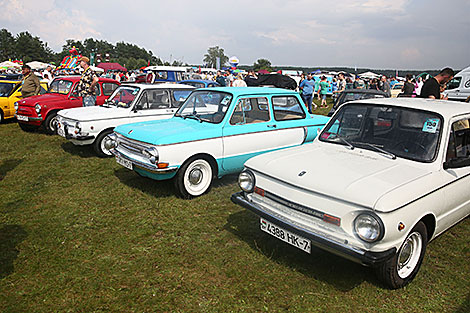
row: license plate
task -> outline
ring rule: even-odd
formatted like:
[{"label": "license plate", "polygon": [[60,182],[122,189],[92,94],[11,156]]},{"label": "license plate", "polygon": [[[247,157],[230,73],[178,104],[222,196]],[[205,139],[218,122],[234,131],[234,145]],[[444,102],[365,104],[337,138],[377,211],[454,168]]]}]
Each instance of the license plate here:
[{"label": "license plate", "polygon": [[130,170],[133,170],[133,167],[132,162],[127,160],[120,157],[116,157],[116,159],[117,163],[121,165]]},{"label": "license plate", "polygon": [[28,117],[27,116],[17,115],[16,117],[18,121],[28,121]]},{"label": "license plate", "polygon": [[57,132],[59,136],[65,137],[65,133],[63,129],[60,127],[58,129],[57,127]]},{"label": "license plate", "polygon": [[285,242],[306,252],[311,254],[311,242],[310,240],[292,233],[281,228],[267,221],[260,217],[260,224],[261,230]]}]

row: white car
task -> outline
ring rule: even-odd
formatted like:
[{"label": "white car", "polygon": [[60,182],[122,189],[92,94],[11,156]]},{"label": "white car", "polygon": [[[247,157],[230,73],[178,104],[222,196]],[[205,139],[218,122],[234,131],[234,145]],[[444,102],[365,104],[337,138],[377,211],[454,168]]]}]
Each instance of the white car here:
[{"label": "white car", "polygon": [[287,149],[262,155],[249,159],[239,177],[239,185],[243,191],[232,195],[232,201],[260,215],[260,228],[264,231],[310,254],[313,245],[363,264],[375,267],[380,279],[391,288],[401,288],[415,277],[422,262],[428,242],[435,238],[470,214],[470,107],[465,103],[439,100],[402,98],[390,99],[385,98],[363,100],[346,103],[335,114],[312,144]]},{"label": "white car", "polygon": [[104,157],[111,156],[111,154],[104,144],[104,138],[111,133],[116,126],[129,123],[153,120],[166,119],[172,117],[180,105],[195,87],[187,85],[166,83],[153,85],[145,84],[124,84],[118,87],[105,103],[103,106],[83,107],[62,110],[58,113],[57,128],[58,134],[68,139],[75,145],[93,145],[94,149],[99,156]]}]

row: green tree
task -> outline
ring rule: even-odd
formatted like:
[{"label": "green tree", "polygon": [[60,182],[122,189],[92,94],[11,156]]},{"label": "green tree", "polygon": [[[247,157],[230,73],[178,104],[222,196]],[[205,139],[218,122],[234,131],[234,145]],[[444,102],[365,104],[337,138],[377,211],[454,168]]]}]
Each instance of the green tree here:
[{"label": "green tree", "polygon": [[271,63],[269,60],[265,59],[261,58],[263,59],[258,59],[253,65],[253,69],[256,71],[258,71],[262,69],[266,70],[271,72],[273,70],[271,64]]},{"label": "green tree", "polygon": [[16,57],[22,59],[26,63],[34,60],[38,60],[42,61],[47,62],[51,61],[52,57],[52,50],[47,47],[40,39],[39,37],[34,37],[28,32],[21,32],[16,36],[15,43]]},{"label": "green tree", "polygon": [[16,57],[15,52],[15,39],[11,33],[6,29],[1,29],[0,32],[0,62],[2,62],[8,59],[13,59]]},{"label": "green tree", "polygon": [[212,47],[208,48],[207,52],[204,56],[203,62],[205,63],[207,67],[210,67],[215,68],[217,64],[217,59],[219,56],[220,60],[220,67],[224,66],[227,62],[229,58],[224,53],[224,49],[219,47],[220,46],[214,46],[216,47]]}]

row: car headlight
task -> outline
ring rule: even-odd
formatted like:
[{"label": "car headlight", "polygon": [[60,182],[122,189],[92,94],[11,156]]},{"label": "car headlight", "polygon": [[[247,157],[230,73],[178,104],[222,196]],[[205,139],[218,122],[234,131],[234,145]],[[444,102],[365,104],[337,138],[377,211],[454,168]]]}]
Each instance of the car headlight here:
[{"label": "car headlight", "polygon": [[252,192],[255,186],[255,179],[254,175],[251,171],[247,170],[243,170],[240,174],[238,178],[238,183],[241,189],[246,192]]},{"label": "car headlight", "polygon": [[143,154],[144,155],[148,158],[149,158],[150,163],[154,164],[158,163],[159,159],[159,155],[158,150],[154,147],[150,147],[152,148],[144,149]]},{"label": "car headlight", "polygon": [[15,102],[14,105],[15,113],[19,112],[18,111],[19,106],[18,102]]},{"label": "car headlight", "polygon": [[355,218],[354,223],[354,229],[357,236],[362,240],[371,243],[379,240],[383,238],[384,234],[384,227],[382,221],[377,216],[367,213],[362,213]]},{"label": "car headlight", "polygon": [[38,115],[41,111],[41,105],[40,104],[36,104],[35,107],[35,109]]},{"label": "car headlight", "polygon": [[104,144],[105,148],[109,150],[113,149],[117,147],[117,138],[116,134],[112,133],[110,134],[104,138]]}]

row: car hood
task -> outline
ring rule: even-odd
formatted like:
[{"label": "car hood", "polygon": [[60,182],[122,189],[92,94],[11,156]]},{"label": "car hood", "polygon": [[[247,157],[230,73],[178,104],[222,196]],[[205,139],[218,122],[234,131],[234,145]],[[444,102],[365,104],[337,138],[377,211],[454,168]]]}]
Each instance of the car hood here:
[{"label": "car hood", "polygon": [[33,96],[29,97],[18,102],[19,104],[20,105],[29,106],[33,106],[37,103],[40,103],[49,104],[56,101],[62,101],[67,98],[67,95],[51,93],[45,93],[47,94]]},{"label": "car hood", "polygon": [[206,122],[202,122],[192,119],[184,119],[180,117],[172,117],[171,119],[165,120],[149,121],[122,125],[115,128],[115,132],[123,135],[127,138],[155,145],[165,145],[214,138],[222,136],[222,128],[220,124],[214,124]]},{"label": "car hood", "polygon": [[58,113],[58,115],[66,118],[78,121],[91,121],[107,119],[116,118],[123,118],[129,116],[129,109],[114,107],[91,106],[89,107],[81,107],[62,110]]},{"label": "car hood", "polygon": [[[415,198],[416,194],[410,195],[404,186],[408,184],[419,185],[419,181],[432,172],[428,169],[412,166],[413,162],[401,159],[394,160],[387,156],[371,151],[360,149],[349,150],[346,146],[314,142],[313,144],[265,154],[249,160],[244,164],[248,167],[295,186],[327,197],[344,201],[383,212],[390,211]],[[389,197],[390,193],[395,190],[399,196]],[[387,201],[379,201],[387,195]]]}]

